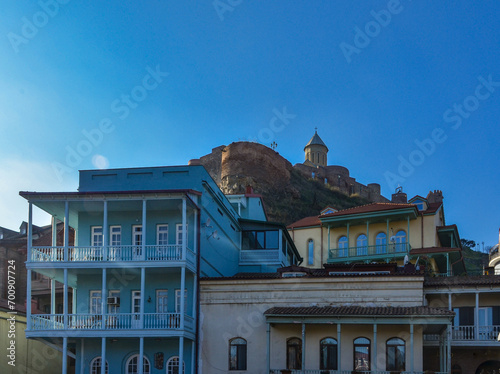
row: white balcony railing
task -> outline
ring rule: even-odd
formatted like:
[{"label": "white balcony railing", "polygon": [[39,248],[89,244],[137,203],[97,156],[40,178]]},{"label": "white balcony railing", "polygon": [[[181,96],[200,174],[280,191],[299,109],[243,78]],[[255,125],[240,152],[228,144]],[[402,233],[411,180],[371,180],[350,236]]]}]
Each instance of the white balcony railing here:
[{"label": "white balcony railing", "polygon": [[[122,245],[120,246],[72,246],[68,247],[67,261],[72,262],[98,262],[107,261],[111,262],[132,261],[180,261],[185,260],[194,265],[196,262],[196,254],[187,247],[186,254],[186,259],[182,258],[182,245],[145,245],[145,255],[143,252],[143,246],[133,245]],[[35,246],[31,248],[31,262],[65,262],[64,247],[59,246],[55,247],[47,246]]]},{"label": "white balcony railing", "polygon": [[[144,313],[144,323],[142,323],[140,313],[118,313],[116,314],[107,314],[103,316],[98,314],[67,314],[67,328],[64,327],[64,314],[40,314],[31,316],[31,330],[36,331],[73,330],[112,330],[145,329],[179,330],[181,325],[181,313]],[[194,321],[193,317],[185,315],[185,330],[194,331]]]},{"label": "white balcony railing", "polygon": [[[479,326],[478,331],[477,338],[476,335],[476,326],[452,326],[452,341],[460,342],[467,341],[497,341],[498,337],[500,333],[500,328],[499,324],[494,326]],[[436,334],[424,334],[424,340],[428,342],[435,342],[440,340],[440,335]]]}]

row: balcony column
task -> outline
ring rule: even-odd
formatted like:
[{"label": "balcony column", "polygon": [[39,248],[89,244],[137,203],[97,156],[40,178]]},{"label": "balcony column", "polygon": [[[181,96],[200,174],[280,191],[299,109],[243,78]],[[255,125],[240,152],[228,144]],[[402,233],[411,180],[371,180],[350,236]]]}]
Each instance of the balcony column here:
[{"label": "balcony column", "polygon": [[447,344],[446,349],[447,353],[446,358],[446,372],[449,372],[451,369],[451,354],[452,356],[451,349],[451,324],[450,322],[447,326],[447,330],[446,332],[447,336],[446,340]]},{"label": "balcony column", "polygon": [[56,281],[55,279],[51,279],[51,304],[50,302],[51,308],[50,313],[52,314],[56,314]]},{"label": "balcony column", "polygon": [[142,257],[145,262],[146,258],[146,216],[147,212],[146,207],[147,200],[145,199],[144,199],[142,205]]},{"label": "balcony column", "polygon": [[102,323],[104,327],[106,314],[107,300],[107,283],[106,285],[107,277],[107,269],[103,267],[102,272],[102,279],[101,300],[101,307]]},{"label": "balcony column", "polygon": [[371,362],[371,368],[368,368],[377,371],[378,369],[377,350],[377,324],[373,324],[373,355],[374,359],[372,364]]},{"label": "balcony column", "polygon": [[31,330],[31,284],[32,274],[30,269],[28,269],[27,272],[27,290],[26,305],[27,325],[27,330]]},{"label": "balcony column", "polygon": [[187,237],[187,219],[186,202],[186,198],[187,197],[183,196],[182,201],[182,260],[186,261],[186,257]]},{"label": "balcony column", "polygon": [[184,358],[184,338],[182,335],[179,339],[179,373],[183,373],[182,368],[183,368]]},{"label": "balcony column", "polygon": [[195,272],[193,275],[193,301],[192,314],[194,321],[196,321],[197,315],[197,307],[196,309],[197,301],[197,280],[197,276]]},{"label": "balcony column", "polygon": [[474,322],[475,327],[474,332],[474,338],[476,341],[479,340],[479,294],[477,291],[475,294],[475,301],[474,320],[475,324]]},{"label": "balcony column", "polygon": [[81,338],[80,355],[80,373],[84,373],[84,363],[85,365],[84,356],[85,351],[84,346],[84,342],[85,342],[84,338]]},{"label": "balcony column", "polygon": [[337,325],[337,367],[340,372],[341,368],[342,370],[341,365],[341,325],[339,322]]},{"label": "balcony column", "polygon": [[184,328],[184,324],[185,304],[185,299],[184,295],[185,291],[185,284],[186,270],[184,265],[181,269],[181,283],[179,292],[180,294],[180,329],[183,330]]},{"label": "balcony column", "polygon": [[387,223],[386,232],[386,252],[388,255],[389,251],[390,236],[389,225],[389,218],[387,218],[386,225]]},{"label": "balcony column", "polygon": [[267,370],[266,368],[266,373],[269,373],[270,371],[270,346],[271,336],[270,323],[267,323],[266,326],[266,364]]},{"label": "balcony column", "polygon": [[412,323],[410,323],[410,371],[413,372],[414,370],[414,324]]},{"label": "balcony column", "polygon": [[306,362],[305,363],[306,357],[306,327],[305,323],[302,323],[302,364],[301,368],[303,372],[304,371]]},{"label": "balcony column", "polygon": [[68,329],[68,269],[64,267],[63,280],[63,310],[63,323],[64,329]]},{"label": "balcony column", "polygon": [[65,200],[65,207],[64,228],[64,262],[68,261],[69,231],[69,201]]},{"label": "balcony column", "polygon": [[326,257],[330,257],[331,255],[331,240],[330,225],[328,225],[327,232],[327,238],[328,244],[327,248],[328,252],[328,256]]},{"label": "balcony column", "polygon": [[407,216],[407,241],[406,250],[409,254],[410,246],[410,218],[411,217]]},{"label": "balcony column", "polygon": [[452,310],[452,300],[451,293],[452,292],[448,293],[448,308],[451,312]]},{"label": "balcony column", "polygon": [[347,224],[347,253],[348,251],[347,256],[350,256],[349,250],[350,246],[350,242],[349,227],[350,226],[348,222]]},{"label": "balcony column", "polygon": [[[106,339],[107,338],[103,337],[101,339],[101,367],[100,374],[106,374],[105,367],[106,369]],[[82,359],[83,361],[83,356]]]},{"label": "balcony column", "polygon": [[[192,340],[191,349],[191,368],[190,372],[193,373],[195,372],[195,368],[194,370],[196,364],[195,359],[195,342],[196,341]],[[184,374],[184,371],[180,371],[180,373]]]},{"label": "balcony column", "polygon": [[142,337],[140,337],[140,346],[138,362],[138,374],[143,374],[143,370],[144,362],[143,364],[144,356],[144,338]]},{"label": "balcony column", "polygon": [[141,266],[141,288],[140,292],[141,296],[140,301],[140,324],[141,328],[145,328],[144,323],[144,318],[145,298],[145,268]]},{"label": "balcony column", "polygon": [[28,220],[27,240],[27,257],[28,261],[31,261],[32,241],[32,215],[33,207],[32,209],[32,204],[30,201],[29,205]]},{"label": "balcony column", "polygon": [[107,261],[109,249],[108,248],[108,204],[107,200],[104,200],[103,215],[103,226],[102,230],[103,238],[103,261]]},{"label": "balcony column", "polygon": [[77,290],[76,288],[72,288],[72,314],[76,314],[76,310],[77,296]]},{"label": "balcony column", "polygon": [[63,337],[63,342],[62,361],[62,374],[67,374],[67,337]]},{"label": "balcony column", "polygon": [[447,276],[451,275],[450,274],[450,266],[449,253],[446,253],[446,266]]},{"label": "balcony column", "polygon": [[367,221],[366,224],[366,228],[367,244],[367,255],[369,254],[368,252],[368,248],[370,245],[369,228],[369,221]]}]

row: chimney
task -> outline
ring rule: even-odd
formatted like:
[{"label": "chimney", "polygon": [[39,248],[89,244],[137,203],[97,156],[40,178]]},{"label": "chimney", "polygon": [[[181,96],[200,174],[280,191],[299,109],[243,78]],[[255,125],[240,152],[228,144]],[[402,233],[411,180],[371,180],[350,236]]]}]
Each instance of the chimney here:
[{"label": "chimney", "polygon": [[428,203],[442,203],[443,199],[442,191],[440,190],[433,190],[435,191],[430,191],[428,195],[427,196]]},{"label": "chimney", "polygon": [[246,188],[246,192],[244,192],[248,195],[250,195],[254,194],[253,187],[251,185],[247,185]]},{"label": "chimney", "polygon": [[393,203],[407,203],[407,194],[403,192],[402,187],[398,187],[395,192],[396,193],[392,194],[391,201]]}]

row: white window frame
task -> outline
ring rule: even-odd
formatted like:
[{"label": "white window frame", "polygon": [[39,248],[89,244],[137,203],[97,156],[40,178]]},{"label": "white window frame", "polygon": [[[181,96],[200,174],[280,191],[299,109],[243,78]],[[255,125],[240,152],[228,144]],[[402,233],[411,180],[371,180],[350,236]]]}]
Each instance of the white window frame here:
[{"label": "white window frame", "polygon": [[[120,305],[112,305],[108,304],[107,309],[107,313],[110,314],[116,314],[120,312]],[[120,298],[120,290],[109,290],[108,293],[108,297],[115,297]]]},{"label": "white window frame", "polygon": [[[91,362],[90,367],[90,373],[93,374],[100,374],[101,372],[102,359],[101,356],[97,356],[99,357],[95,357]],[[107,374],[109,373],[109,365],[107,359],[105,365],[106,365],[105,372]]]},{"label": "white window frame", "polygon": [[102,314],[102,291],[100,290],[90,290],[90,295],[89,299],[90,301],[89,306],[89,310],[90,314],[94,314],[97,315]]},{"label": "white window frame", "polygon": [[[121,226],[119,225],[113,225],[109,227],[109,240],[110,246],[121,246],[121,241],[122,233]],[[113,235],[119,235],[119,241],[113,239]],[[113,233],[113,229],[119,229],[119,232],[117,233]]]},{"label": "white window frame", "polygon": [[[168,244],[168,224],[157,224],[157,231],[156,240],[156,244],[160,246],[167,246]],[[161,239],[160,235],[166,235],[166,241],[165,239]],[[160,229],[164,228],[167,230],[162,230]]]},{"label": "white window frame", "polygon": [[[126,370],[126,374],[132,374],[137,373],[139,372],[138,368],[139,362],[139,354],[135,354],[128,358],[128,359],[125,366]],[[143,374],[150,374],[151,372],[151,364],[149,359],[144,355],[143,358]],[[135,358],[136,362],[135,367],[136,370],[130,372],[130,368],[131,362]],[[147,366],[145,369],[144,366],[145,363]]]},{"label": "white window frame", "polygon": [[[180,313],[180,289],[175,289],[175,313]],[[187,288],[185,288],[184,297],[184,312],[186,312],[187,300]]]},{"label": "white window frame", "polygon": [[[103,245],[103,230],[102,226],[92,226],[91,229],[91,246],[94,247],[102,247]],[[95,231],[99,229],[100,230],[100,234]],[[99,238],[101,239],[96,241],[96,237]]]},{"label": "white window frame", "polygon": [[[163,314],[169,313],[168,312],[168,289],[157,289],[156,292],[156,313]],[[160,300],[164,300],[163,301],[160,306]]]},{"label": "white window frame", "polygon": [[[177,225],[176,223],[176,244],[178,245],[182,245],[182,223],[178,223]],[[188,225],[186,222],[186,234],[188,231]],[[187,239],[187,234],[186,237]]]},{"label": "white window frame", "polygon": [[[141,296],[141,291],[139,290],[132,290],[131,293],[131,313],[134,314],[140,314]],[[140,301],[139,302],[136,306],[135,301],[136,300]],[[135,308],[137,305],[138,309],[136,311]]]},{"label": "white window frame", "polygon": [[314,265],[314,241],[311,237],[311,239],[308,239],[307,246],[308,265]]},{"label": "white window frame", "polygon": [[[142,225],[132,225],[132,245],[137,246],[142,246],[143,238],[143,234]],[[139,242],[138,244],[136,241],[137,237],[141,239],[137,241]]]}]

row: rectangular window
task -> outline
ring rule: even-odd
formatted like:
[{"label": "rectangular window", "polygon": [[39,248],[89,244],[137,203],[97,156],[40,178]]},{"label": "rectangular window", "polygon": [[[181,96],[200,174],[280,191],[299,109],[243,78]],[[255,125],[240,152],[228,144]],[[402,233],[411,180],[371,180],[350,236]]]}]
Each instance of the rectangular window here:
[{"label": "rectangular window", "polygon": [[121,226],[110,226],[110,245],[113,246],[120,246],[121,244]]},{"label": "rectangular window", "polygon": [[246,250],[265,249],[279,249],[279,231],[244,231],[242,234],[242,249]]},{"label": "rectangular window", "polygon": [[[115,304],[109,304],[108,302],[108,314],[115,314],[119,313],[120,309],[120,307],[119,303]],[[117,298],[119,301],[120,295],[120,291],[118,290],[109,290],[108,293],[108,297],[113,298]]]},{"label": "rectangular window", "polygon": [[103,246],[103,233],[102,226],[95,226],[91,227],[91,246]]},{"label": "rectangular window", "polygon": [[168,245],[168,225],[166,224],[158,224],[157,227],[157,245],[161,246],[165,246]]},{"label": "rectangular window", "polygon": [[90,313],[93,314],[102,314],[101,295],[101,290],[91,290],[90,293]]},{"label": "rectangular window", "polygon": [[168,313],[168,290],[164,289],[159,289],[161,290],[156,290],[156,313],[160,313],[163,314]]},{"label": "rectangular window", "polygon": [[133,225],[132,228],[132,244],[135,246],[141,246],[142,244],[142,225]]},{"label": "rectangular window", "polygon": [[311,238],[308,242],[308,265],[313,265],[314,263],[314,242]]},{"label": "rectangular window", "polygon": [[[176,244],[178,245],[182,245],[182,239],[183,235],[182,224],[176,224]],[[188,227],[186,223],[186,231]]]},{"label": "rectangular window", "polygon": [[[176,313],[180,313],[180,301],[181,303],[180,294],[180,289],[176,289],[175,292],[175,311]],[[184,292],[184,312],[186,312],[187,306],[187,289],[185,289]]]}]

